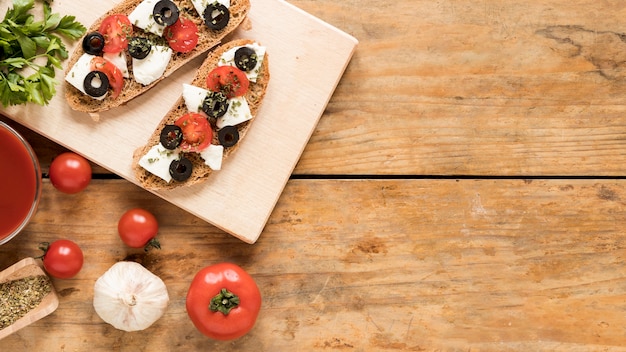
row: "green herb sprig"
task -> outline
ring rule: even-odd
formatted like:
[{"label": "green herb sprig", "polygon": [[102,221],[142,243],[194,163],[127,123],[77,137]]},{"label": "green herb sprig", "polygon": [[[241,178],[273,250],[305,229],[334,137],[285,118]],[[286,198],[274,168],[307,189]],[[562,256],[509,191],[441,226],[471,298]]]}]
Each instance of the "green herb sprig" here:
[{"label": "green herb sprig", "polygon": [[68,52],[59,36],[63,36],[69,39],[78,39],[84,35],[86,28],[80,23],[76,21],[74,16],[62,16],[57,13],[52,13],[50,3],[43,1],[43,19],[37,21],[31,11],[34,7],[34,0],[13,0],[13,7],[7,10],[4,18],[0,24],[0,99],[4,107],[32,102],[41,105],[47,105],[55,94],[58,82],[55,78],[55,68],[62,69],[61,62],[68,58]]}]

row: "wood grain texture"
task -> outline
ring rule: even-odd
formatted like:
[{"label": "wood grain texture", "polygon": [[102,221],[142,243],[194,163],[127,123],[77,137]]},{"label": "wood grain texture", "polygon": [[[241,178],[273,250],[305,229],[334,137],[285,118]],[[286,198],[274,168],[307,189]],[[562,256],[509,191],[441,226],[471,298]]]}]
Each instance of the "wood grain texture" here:
[{"label": "wood grain texture", "polygon": [[619,1],[572,1],[558,0],[536,1],[487,0],[435,1],[426,0],[374,1],[293,0],[292,3],[359,38],[359,46],[295,171],[300,174],[487,175],[594,175],[609,176],[624,175],[626,168],[623,141],[626,135],[626,50],[624,18],[626,11]]},{"label": "wood grain texture", "polygon": [[[74,280],[54,280],[61,304],[53,314],[3,340],[3,350],[68,351],[203,350],[346,350],[350,351],[485,350],[601,351],[624,346],[623,331],[626,303],[623,223],[625,219],[626,182],[585,180],[524,181],[520,180],[290,180],[258,243],[247,245],[164,201],[123,180],[96,180],[85,192],[72,196],[61,194],[45,182],[40,210],[23,234],[0,248],[0,269],[8,266],[21,258],[36,255],[38,242],[66,236],[81,245],[87,257],[83,269]],[[221,261],[232,261],[244,267],[257,281],[265,301],[253,332],[234,342],[213,342],[198,333],[185,314],[184,297],[192,277],[202,266]],[[172,301],[164,317],[144,332],[123,333],[102,322],[92,309],[93,283],[114,262],[125,259],[137,260],[165,281]],[[116,221],[125,209],[140,205],[154,212],[160,222],[161,251],[145,252],[124,247],[116,233]]]}]

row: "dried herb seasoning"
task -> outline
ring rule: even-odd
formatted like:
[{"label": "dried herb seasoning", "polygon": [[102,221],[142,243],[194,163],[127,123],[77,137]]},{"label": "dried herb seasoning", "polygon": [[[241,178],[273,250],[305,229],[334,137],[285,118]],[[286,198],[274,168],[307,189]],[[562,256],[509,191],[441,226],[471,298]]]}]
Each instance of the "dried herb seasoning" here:
[{"label": "dried herb seasoning", "polygon": [[6,328],[38,306],[46,295],[51,292],[52,287],[49,278],[44,275],[36,275],[6,282],[0,284],[0,329]]}]

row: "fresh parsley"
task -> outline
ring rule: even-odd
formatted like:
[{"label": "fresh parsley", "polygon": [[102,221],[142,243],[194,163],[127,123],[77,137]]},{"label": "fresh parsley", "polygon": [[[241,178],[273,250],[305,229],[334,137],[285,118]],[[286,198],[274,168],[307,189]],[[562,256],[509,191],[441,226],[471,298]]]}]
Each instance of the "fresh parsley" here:
[{"label": "fresh parsley", "polygon": [[52,13],[49,1],[43,1],[43,16],[42,20],[36,20],[31,11],[34,7],[35,0],[13,0],[13,7],[8,9],[0,25],[0,99],[4,107],[32,102],[41,105],[47,105],[50,100],[55,95],[58,82],[55,78],[55,68],[62,69],[61,62],[68,58],[68,52],[62,41],[60,36],[75,40],[81,37],[85,33],[86,29],[82,24],[76,21],[74,16],[62,16],[57,13]]}]

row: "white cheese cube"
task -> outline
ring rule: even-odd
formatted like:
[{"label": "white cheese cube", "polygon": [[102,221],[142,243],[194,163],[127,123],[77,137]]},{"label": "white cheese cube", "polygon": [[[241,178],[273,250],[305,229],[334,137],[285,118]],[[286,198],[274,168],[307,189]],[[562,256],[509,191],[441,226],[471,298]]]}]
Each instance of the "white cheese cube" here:
[{"label": "white cheese cube", "polygon": [[172,161],[179,159],[179,152],[176,150],[169,150],[165,148],[160,144],[154,146],[139,160],[138,164],[149,172],[169,183],[172,178],[169,171],[169,168]]},{"label": "white cheese cube", "polygon": [[211,169],[216,171],[221,169],[223,154],[224,147],[222,145],[218,145],[210,144],[207,148],[200,152],[201,156],[205,161],[205,164],[209,166]]},{"label": "white cheese cube", "polygon": [[144,85],[148,85],[158,79],[162,76],[172,56],[172,50],[168,47],[164,46],[152,45],[150,53],[143,59],[132,59],[132,69],[135,80],[139,83]]},{"label": "white cheese cube", "polygon": [[131,24],[144,30],[150,32],[161,37],[166,27],[165,25],[161,25],[155,22],[153,16],[153,11],[154,7],[159,0],[143,0],[128,16]]},{"label": "white cheese cube", "polygon": [[[252,82],[256,82],[266,51],[266,47],[259,45],[256,43],[246,45],[246,46],[252,48],[255,52],[257,56],[257,63],[255,67],[251,70],[249,72],[245,72],[248,79]],[[235,53],[241,46],[237,47],[234,47],[222,54],[221,58],[218,62],[218,66],[235,66]]]},{"label": "white cheese cube", "polygon": [[253,119],[246,99],[242,96],[229,99],[229,106],[227,111],[224,115],[217,119],[216,125],[219,130],[225,126],[234,126],[241,123]]},{"label": "white cheese cube", "polygon": [[202,88],[187,84],[183,84],[183,90],[182,95],[188,110],[195,113],[201,111],[203,103],[205,98],[209,92],[208,90]]},{"label": "white cheese cube", "polygon": [[208,5],[216,2],[221,4],[228,8],[230,7],[230,0],[191,0],[193,4],[194,7],[199,14],[200,19],[201,18],[205,18],[202,16],[204,15],[204,11]]},{"label": "white cheese cube", "polygon": [[118,53],[104,53],[103,56],[104,58],[112,63],[121,71],[124,78],[129,78],[129,73],[127,65],[126,55],[124,51],[122,51]]},{"label": "white cheese cube", "polygon": [[[91,71],[91,60],[96,56],[84,53],[77,61],[72,67],[64,79],[83,93],[87,95],[84,88],[84,81],[87,75]],[[100,100],[105,98],[108,93],[100,97],[91,97],[95,99]]]}]

